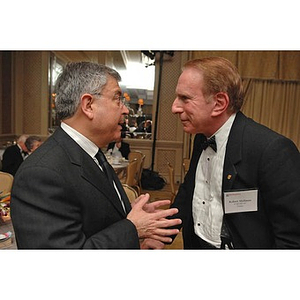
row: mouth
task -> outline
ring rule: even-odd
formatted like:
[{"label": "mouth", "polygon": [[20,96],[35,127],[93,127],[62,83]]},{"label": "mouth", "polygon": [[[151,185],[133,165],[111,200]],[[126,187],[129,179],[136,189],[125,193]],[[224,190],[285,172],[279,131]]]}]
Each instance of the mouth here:
[{"label": "mouth", "polygon": [[123,127],[123,125],[124,123],[119,122],[118,125],[120,127],[120,131],[122,131]]}]

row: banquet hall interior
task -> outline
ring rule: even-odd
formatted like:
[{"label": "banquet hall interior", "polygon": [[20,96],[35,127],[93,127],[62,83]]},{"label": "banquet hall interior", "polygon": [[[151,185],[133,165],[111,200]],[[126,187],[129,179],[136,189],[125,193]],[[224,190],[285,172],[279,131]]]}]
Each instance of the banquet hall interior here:
[{"label": "banquet hall interior", "polygon": [[[184,133],[180,119],[170,111],[174,100],[177,81],[184,63],[191,59],[213,56],[225,57],[235,64],[240,72],[245,90],[245,102],[241,110],[245,115],[288,137],[300,148],[300,51],[181,51],[125,50],[103,51],[44,51],[0,51],[0,159],[7,147],[15,143],[18,136],[23,134],[40,136],[43,142],[52,134],[59,125],[55,115],[55,81],[65,64],[72,61],[89,61],[104,64],[117,70],[122,78],[120,85],[129,110],[128,120],[129,129],[124,140],[129,143],[132,151],[139,151],[144,154],[143,169],[149,169],[158,172],[167,184],[160,190],[148,190],[153,200],[173,197],[172,189],[177,189],[184,179],[186,162],[190,158],[193,145],[193,135]],[[1,216],[0,233],[9,230],[13,230],[10,220]],[[152,125],[150,131],[136,131],[137,127],[148,120]],[[180,235],[175,244],[166,249],[182,249],[182,240]],[[6,249],[17,249],[14,241]],[[173,177],[170,176],[169,164],[173,169]],[[142,188],[141,192],[148,191]]]}]

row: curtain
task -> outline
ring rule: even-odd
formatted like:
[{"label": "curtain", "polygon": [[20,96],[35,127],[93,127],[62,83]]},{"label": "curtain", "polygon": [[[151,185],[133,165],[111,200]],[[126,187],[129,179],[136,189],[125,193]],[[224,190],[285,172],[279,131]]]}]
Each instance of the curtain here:
[{"label": "curtain", "polygon": [[289,138],[300,148],[300,51],[192,51],[190,56],[194,59],[212,56],[221,56],[228,59],[237,66],[242,77],[244,86],[246,93],[245,102],[242,111],[249,117],[260,123]]},{"label": "curtain", "polygon": [[258,122],[287,137],[291,139],[297,146],[300,150],[300,134],[299,130],[300,126],[300,83],[291,81],[276,81],[272,80],[250,79],[243,79],[246,94],[244,103],[242,110],[244,114]]}]

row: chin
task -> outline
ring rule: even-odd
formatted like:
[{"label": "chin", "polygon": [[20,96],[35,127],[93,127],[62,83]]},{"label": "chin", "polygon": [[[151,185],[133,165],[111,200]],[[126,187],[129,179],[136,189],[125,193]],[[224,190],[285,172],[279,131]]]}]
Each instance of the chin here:
[{"label": "chin", "polygon": [[193,132],[193,128],[189,127],[191,126],[185,125],[183,123],[183,130],[187,133],[188,133],[192,134]]},{"label": "chin", "polygon": [[114,140],[119,139],[121,136],[121,131],[120,131],[114,134]]}]

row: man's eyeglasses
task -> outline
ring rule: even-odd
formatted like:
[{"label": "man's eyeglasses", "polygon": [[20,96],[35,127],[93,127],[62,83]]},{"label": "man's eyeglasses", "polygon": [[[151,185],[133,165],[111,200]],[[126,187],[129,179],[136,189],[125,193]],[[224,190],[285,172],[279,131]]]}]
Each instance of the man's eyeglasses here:
[{"label": "man's eyeglasses", "polygon": [[[116,94],[113,98],[113,100],[117,101],[117,103],[119,107],[123,107],[125,105],[126,101],[125,97],[121,97],[123,96],[119,94]],[[102,96],[102,94],[100,93],[94,93],[90,95],[95,95]]]}]

